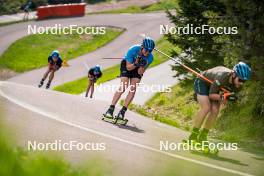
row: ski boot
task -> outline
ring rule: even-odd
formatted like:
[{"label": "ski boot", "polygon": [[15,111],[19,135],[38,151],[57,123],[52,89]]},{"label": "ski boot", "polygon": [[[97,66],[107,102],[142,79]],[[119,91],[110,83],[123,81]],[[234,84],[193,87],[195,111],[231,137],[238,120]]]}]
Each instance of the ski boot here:
[{"label": "ski boot", "polygon": [[192,132],[188,139],[185,139],[181,141],[184,143],[189,143],[187,144],[191,145],[195,143],[197,143],[197,138],[199,133],[199,129],[198,128],[194,128],[192,131]]},{"label": "ski boot", "polygon": [[104,120],[104,116],[106,118],[113,119],[114,117],[113,118],[113,114],[115,107],[116,106],[111,105],[108,110],[107,110],[105,114],[103,114],[103,119],[101,120]]},{"label": "ski boot", "polygon": [[125,113],[127,109],[126,107],[122,107],[122,108],[117,115],[116,117],[115,115],[114,122],[112,123],[117,124],[126,125],[128,121],[128,120],[123,117],[125,117]]},{"label": "ski boot", "polygon": [[49,89],[50,88],[50,84],[52,83],[48,82],[46,85],[46,89]]},{"label": "ski boot", "polygon": [[42,79],[39,84],[38,87],[41,88],[42,87],[44,83],[44,79]]},{"label": "ski boot", "polygon": [[116,118],[122,120],[124,120],[125,112],[122,108],[117,115]]},{"label": "ski boot", "polygon": [[204,136],[202,132],[198,137],[198,142],[200,143],[202,151],[204,154],[210,154],[210,153],[217,156],[219,152],[220,151],[216,148],[212,150],[210,150],[209,146],[209,142],[207,138],[207,134],[205,135]]}]

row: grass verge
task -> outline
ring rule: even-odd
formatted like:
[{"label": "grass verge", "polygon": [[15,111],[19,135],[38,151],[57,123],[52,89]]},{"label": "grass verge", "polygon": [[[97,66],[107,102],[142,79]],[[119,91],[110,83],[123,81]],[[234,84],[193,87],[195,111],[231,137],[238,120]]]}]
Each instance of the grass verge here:
[{"label": "grass verge", "polygon": [[0,58],[0,68],[6,68],[18,72],[22,72],[42,67],[47,65],[47,58],[53,49],[57,49],[61,52],[62,58],[67,60],[72,59],[89,52],[96,50],[96,49],[105,45],[120,35],[124,31],[116,28],[106,28],[106,35],[96,35],[84,34],[80,35],[76,33],[74,33],[71,35],[60,34],[56,35],[50,34],[36,34],[24,37],[25,38],[20,39],[11,45],[3,54]]},{"label": "grass verge", "polygon": [[108,175],[112,175],[112,166],[107,163],[101,156],[94,156],[80,165],[73,165],[67,161],[63,159],[63,157],[57,153],[53,152],[44,152],[28,150],[21,147],[17,146],[14,139],[9,134],[9,129],[6,129],[2,122],[3,112],[4,111],[0,111],[0,166],[1,164],[0,175],[3,176],[37,176],[50,176],[54,175],[61,176],[70,176],[95,175],[99,176]]},{"label": "grass verge", "polygon": [[126,13],[145,13],[157,11],[162,11],[168,9],[173,9],[178,6],[178,2],[175,0],[160,0],[160,1],[154,4],[153,4],[146,6],[141,7],[134,5],[136,6],[131,6],[124,9],[118,9],[106,11],[93,13],[91,14],[100,14],[104,13],[109,14]]},{"label": "grass verge", "polygon": [[174,86],[173,86],[169,92],[161,92],[156,94],[149,100],[147,102],[144,106],[136,105],[134,104],[130,105],[129,109],[147,117],[154,119],[167,124],[187,130],[189,130],[191,126],[191,120],[193,116],[196,112],[198,108],[197,104],[193,98],[193,87],[192,80],[185,80]]},{"label": "grass verge", "polygon": [[[251,81],[246,83],[243,89],[239,93],[239,101],[236,103],[228,103],[221,111],[214,127],[210,132],[211,137],[230,142],[237,142],[242,146],[248,148],[254,148],[259,149],[264,148],[264,118],[254,114],[254,108],[255,108],[259,98],[257,94],[261,91],[261,87],[258,82]],[[185,130],[190,130],[192,126],[192,119],[199,109],[198,103],[193,99],[193,81],[189,80],[185,80],[172,87],[172,92],[166,93],[158,93],[153,97],[143,106],[135,105],[133,104],[128,108],[136,112],[153,119]]]}]

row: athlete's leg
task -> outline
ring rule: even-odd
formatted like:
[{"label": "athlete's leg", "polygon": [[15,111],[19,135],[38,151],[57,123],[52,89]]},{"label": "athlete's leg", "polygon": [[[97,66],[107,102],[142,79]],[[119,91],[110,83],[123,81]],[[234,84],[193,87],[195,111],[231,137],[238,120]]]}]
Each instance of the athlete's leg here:
[{"label": "athlete's leg", "polygon": [[51,71],[52,71],[49,67],[48,69],[44,74],[42,79],[45,80],[46,80],[46,79]]},{"label": "athlete's leg", "polygon": [[140,79],[138,78],[131,78],[129,89],[129,92],[127,96],[126,97],[125,101],[124,106],[127,108],[132,101],[135,95],[138,83],[140,82]]},{"label": "athlete's leg", "polygon": [[200,109],[196,115],[193,120],[193,127],[191,135],[189,136],[189,140],[197,140],[198,134],[199,136],[199,131],[206,117],[210,110],[210,102],[209,97],[205,95],[201,95],[197,94],[197,100],[200,106]]},{"label": "athlete's leg", "polygon": [[206,119],[205,118],[205,122],[203,128],[200,133],[198,137],[198,141],[202,142],[203,141],[207,141],[207,138],[209,131],[212,127],[217,118],[219,111],[220,107],[220,103],[215,101],[211,101],[211,106],[210,111]]},{"label": "athlete's leg", "polygon": [[91,82],[91,87],[90,98],[94,97],[93,96],[94,90],[94,81]]},{"label": "athlete's leg", "polygon": [[113,97],[111,105],[115,106],[118,101],[123,93],[124,93],[128,86],[129,80],[129,78],[127,77],[121,77],[121,80],[119,88],[115,93]]},{"label": "athlete's leg", "polygon": [[115,93],[113,97],[112,102],[110,106],[106,112],[105,115],[106,117],[110,117],[113,118],[113,111],[114,113],[115,106],[118,101],[123,93],[124,93],[128,86],[129,78],[127,77],[121,77],[121,80],[119,88]]},{"label": "athlete's leg", "polygon": [[208,129],[208,130],[212,128],[213,125],[217,118],[219,111],[220,107],[220,103],[215,101],[212,101],[211,104],[210,112],[205,122],[204,127],[204,128]]},{"label": "athlete's leg", "polygon": [[92,83],[90,79],[88,83],[88,85],[86,91],[86,93],[85,97],[88,97],[88,94]]},{"label": "athlete's leg", "polygon": [[208,96],[200,95],[198,93],[197,98],[198,102],[200,106],[200,108],[198,112],[194,118],[193,125],[194,123],[194,127],[199,128],[201,127],[203,122],[207,115],[210,111],[211,105],[211,103]]},{"label": "athlete's leg", "polygon": [[124,119],[125,113],[127,110],[127,108],[132,101],[135,95],[137,87],[137,85],[140,81],[140,79],[138,78],[131,78],[130,80],[129,91],[128,95],[126,97],[124,105],[122,108],[119,112],[117,116],[120,119]]},{"label": "athlete's leg", "polygon": [[53,68],[50,72],[49,78],[49,82],[51,82],[53,80],[54,76],[56,70],[54,69]]}]

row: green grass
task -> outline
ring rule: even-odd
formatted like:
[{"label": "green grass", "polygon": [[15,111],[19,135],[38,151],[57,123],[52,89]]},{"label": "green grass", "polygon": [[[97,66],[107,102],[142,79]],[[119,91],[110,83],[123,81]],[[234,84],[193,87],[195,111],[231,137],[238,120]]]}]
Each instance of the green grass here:
[{"label": "green grass", "polygon": [[[88,83],[87,76],[86,76],[77,80],[71,81],[53,88],[54,90],[71,94],[79,94],[85,91]],[[103,77],[98,80],[97,84],[100,84],[105,82],[116,78],[120,73],[120,66],[119,64],[112,67],[103,70]],[[168,52],[172,47],[170,43],[164,38],[163,38],[158,41],[157,42],[157,47],[165,52]],[[157,66],[157,65],[162,63],[168,60],[168,58],[155,52],[154,53],[154,60],[152,64],[149,66],[152,67]],[[175,50],[180,50],[176,47],[174,47]]]},{"label": "green grass", "polygon": [[[251,81],[246,83],[241,92],[239,92],[239,101],[236,103],[228,103],[220,113],[213,131],[210,135],[215,138],[230,142],[238,142],[242,146],[248,148],[256,147],[256,149],[263,149],[264,133],[264,118],[254,114],[254,109],[258,103],[260,95],[256,95],[261,91],[261,87],[258,82]],[[198,103],[193,98],[193,81],[185,80],[172,87],[171,93],[158,93],[153,97],[143,106],[135,105],[133,104],[128,108],[136,112],[153,119],[186,130],[190,130],[192,126],[192,119],[199,109]]]},{"label": "green grass", "polygon": [[155,120],[177,127],[187,130],[191,129],[191,120],[193,116],[197,111],[198,107],[197,103],[193,100],[193,86],[192,81],[188,80],[184,80],[175,86],[172,87],[170,92],[161,92],[156,94],[149,100],[147,102],[144,106],[134,105],[134,104],[129,107],[130,109]]},{"label": "green grass", "polygon": [[156,11],[162,11],[168,9],[173,9],[178,6],[177,0],[162,0],[157,3],[146,6],[141,7],[134,5],[136,6],[131,6],[124,9],[118,9],[106,11],[101,12],[97,12],[96,14],[101,13],[108,13],[112,14],[121,13],[146,13]]},{"label": "green grass", "polygon": [[[0,175],[3,176],[37,176],[35,175],[42,176],[80,176],[97,175],[95,176],[112,175],[112,166],[103,159],[102,156],[93,156],[88,159],[81,164],[77,164],[73,165],[64,159],[60,154],[54,152],[49,152],[31,151],[17,146],[15,140],[9,131],[11,130],[4,127],[2,121],[3,111],[0,111],[0,166],[1,164]],[[2,106],[0,109],[2,110]]]},{"label": "green grass", "polygon": [[[85,91],[87,87],[88,81],[87,75],[86,77],[81,78],[77,80],[65,83],[61,85],[54,87],[53,90],[54,90],[67,93],[74,94],[79,94]],[[116,65],[114,66],[102,71],[103,72],[103,76],[97,81],[97,85],[98,84],[108,81],[117,77],[119,73],[119,65]]]},{"label": "green grass", "polygon": [[[239,94],[240,102],[233,104],[231,104],[225,108],[222,112],[216,125],[216,129],[218,129],[221,133],[216,137],[229,141],[234,142],[238,142],[246,144],[249,142],[252,144],[259,144],[263,143],[264,139],[264,120],[262,115],[262,117],[255,113],[254,112],[255,108],[257,105],[261,97],[263,97],[263,88],[261,88],[260,83],[255,81],[248,81],[244,86],[243,90]],[[262,95],[260,94],[262,90]]]},{"label": "green grass", "polygon": [[114,39],[121,34],[124,30],[113,28],[107,28],[105,35],[90,35],[86,34],[80,35],[76,33],[72,35],[68,35],[60,34],[62,35],[44,34],[38,34],[27,36],[17,41],[10,46],[4,53],[0,58],[0,68],[7,68],[14,71],[19,72],[23,72],[34,69],[42,67],[47,65],[47,58],[53,49],[57,49],[61,51],[62,59],[72,59],[89,52],[96,50],[96,49],[105,45]]}]

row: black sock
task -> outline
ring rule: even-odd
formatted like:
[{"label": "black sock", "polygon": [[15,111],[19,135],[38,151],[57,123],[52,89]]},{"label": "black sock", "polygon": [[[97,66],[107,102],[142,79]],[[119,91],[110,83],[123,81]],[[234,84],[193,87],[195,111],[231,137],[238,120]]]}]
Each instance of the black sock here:
[{"label": "black sock", "polygon": [[109,109],[115,109],[115,105],[110,105]]},{"label": "black sock", "polygon": [[122,111],[126,112],[127,111],[127,107],[123,106],[121,110]]}]

